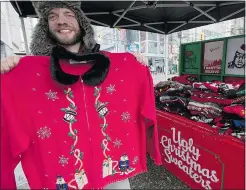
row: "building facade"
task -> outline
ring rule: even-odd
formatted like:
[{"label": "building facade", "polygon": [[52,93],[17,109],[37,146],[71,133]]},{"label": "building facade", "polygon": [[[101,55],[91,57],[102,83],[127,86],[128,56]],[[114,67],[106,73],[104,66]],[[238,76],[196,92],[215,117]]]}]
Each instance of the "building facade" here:
[{"label": "building facade", "polygon": [[[21,25],[21,21],[18,15],[12,6],[9,2],[1,2],[1,54],[1,59],[9,55],[13,55],[14,53],[18,53],[25,54],[25,47],[24,42],[23,33]],[[34,27],[37,22],[37,19],[31,18],[24,18],[25,27],[26,31],[28,44],[30,43],[31,37],[32,32]]]}]

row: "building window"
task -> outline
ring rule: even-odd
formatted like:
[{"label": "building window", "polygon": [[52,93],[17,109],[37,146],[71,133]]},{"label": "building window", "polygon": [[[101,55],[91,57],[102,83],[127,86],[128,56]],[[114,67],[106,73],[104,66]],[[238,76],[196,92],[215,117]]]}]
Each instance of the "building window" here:
[{"label": "building window", "polygon": [[139,42],[139,31],[131,30],[127,30],[126,33],[126,38],[128,42]]},{"label": "building window", "polygon": [[164,54],[164,42],[160,42],[159,47],[159,52],[160,54]]},{"label": "building window", "polygon": [[140,31],[140,40],[141,42],[146,40],[146,32]]},{"label": "building window", "polygon": [[140,49],[141,47],[141,53],[146,53],[146,42],[141,42]]},{"label": "building window", "polygon": [[151,41],[157,41],[157,34],[155,33],[148,32],[148,40]]},{"label": "building window", "polygon": [[164,73],[164,58],[162,57],[148,57],[148,64],[150,68],[152,74],[163,73]]},{"label": "building window", "polygon": [[160,43],[164,43],[165,37],[165,36],[161,34],[159,35],[160,41]]},{"label": "building window", "polygon": [[158,53],[157,42],[153,42],[149,41],[148,44],[148,53],[153,53],[157,54]]}]

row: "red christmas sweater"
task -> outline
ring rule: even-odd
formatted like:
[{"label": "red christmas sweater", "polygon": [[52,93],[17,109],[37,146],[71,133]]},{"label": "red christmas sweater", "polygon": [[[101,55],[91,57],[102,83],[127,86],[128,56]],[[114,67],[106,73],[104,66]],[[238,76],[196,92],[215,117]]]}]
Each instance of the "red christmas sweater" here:
[{"label": "red christmas sweater", "polygon": [[[20,160],[31,189],[51,189],[60,188],[79,189],[102,188],[111,183],[125,179],[146,171],[147,129],[153,128],[151,143],[151,156],[157,165],[161,165],[161,158],[158,146],[158,136],[157,132],[153,84],[149,69],[136,61],[135,57],[128,53],[114,54],[104,52],[110,61],[109,71],[102,84],[95,86],[90,86],[79,80],[70,85],[65,85],[53,80],[50,70],[50,57],[30,56],[22,58],[18,66],[9,73],[1,76],[1,189],[11,189],[16,188],[14,177],[14,169]],[[91,65],[71,64],[63,59],[59,64],[64,72],[75,75],[80,75],[90,69]]]}]

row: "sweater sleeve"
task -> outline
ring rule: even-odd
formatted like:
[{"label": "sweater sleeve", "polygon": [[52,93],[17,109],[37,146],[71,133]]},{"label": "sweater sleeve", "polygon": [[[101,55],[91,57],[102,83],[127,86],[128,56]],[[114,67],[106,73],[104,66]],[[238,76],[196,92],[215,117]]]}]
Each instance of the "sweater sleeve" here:
[{"label": "sweater sleeve", "polygon": [[142,90],[141,89],[142,95],[142,101],[141,116],[142,114],[144,120],[147,128],[147,150],[149,153],[151,157],[155,162],[155,164],[160,165],[162,164],[160,152],[159,147],[158,132],[156,116],[156,110],[154,94],[154,89],[153,80],[148,67],[145,67],[145,72],[143,77]]},{"label": "sweater sleeve", "polygon": [[14,170],[17,165],[21,160],[20,155],[27,149],[29,142],[29,138],[25,131],[22,127],[26,123],[22,122],[25,117],[21,118],[21,114],[25,114],[24,110],[20,109],[22,105],[21,101],[14,95],[14,91],[15,87],[11,82],[10,78],[15,76],[8,75],[10,74],[1,75],[1,155],[0,153],[1,161],[1,174],[0,189],[16,189],[16,184],[14,174]]}]

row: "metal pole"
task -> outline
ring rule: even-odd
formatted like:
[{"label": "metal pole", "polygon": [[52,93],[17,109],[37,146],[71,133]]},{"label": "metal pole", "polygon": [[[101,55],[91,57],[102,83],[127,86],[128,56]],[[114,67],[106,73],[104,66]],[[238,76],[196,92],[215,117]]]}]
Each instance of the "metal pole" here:
[{"label": "metal pole", "polygon": [[165,81],[167,81],[168,77],[168,36],[166,33],[165,38]]},{"label": "metal pole", "polygon": [[245,10],[245,8],[243,8],[235,12],[220,19],[220,22],[225,20],[241,12]]},{"label": "metal pole", "polygon": [[124,16],[128,11],[135,3],[135,1],[133,1],[129,6],[117,20],[113,25],[114,28],[117,24],[122,18],[123,16],[124,18]]},{"label": "metal pole", "polygon": [[138,31],[139,41],[138,40],[139,44],[139,49],[138,51],[141,55],[141,38],[140,40],[141,36],[140,31]]},{"label": "metal pole", "polygon": [[27,36],[25,28],[24,20],[23,17],[20,17],[22,30],[24,39],[25,49],[26,51],[26,55],[30,55],[28,47]]},{"label": "metal pole", "polygon": [[119,41],[120,43],[119,34],[119,30],[115,29],[114,28],[116,40],[116,52],[119,53]]},{"label": "metal pole", "polygon": [[109,27],[111,26],[104,23],[97,21],[93,19],[89,19],[90,21],[95,23],[98,24],[99,24],[105,27]]},{"label": "metal pole", "polygon": [[160,33],[164,34],[166,33],[162,31],[152,27],[145,24],[142,25],[145,26],[145,27],[153,30]]},{"label": "metal pole", "polygon": [[192,7],[201,13],[215,22],[217,22],[217,20],[213,17],[204,11],[199,8],[195,6]]},{"label": "metal pole", "polygon": [[180,59],[181,48],[182,42],[182,29],[180,32],[180,38],[179,49],[179,53],[177,65],[177,72],[179,76],[179,68],[180,64],[179,64],[181,60]]},{"label": "metal pole", "polygon": [[149,52],[149,48],[148,45],[149,41],[148,40],[148,36],[149,32],[145,32],[146,37],[145,41],[145,45],[146,49],[145,47],[145,52],[148,56]]}]

